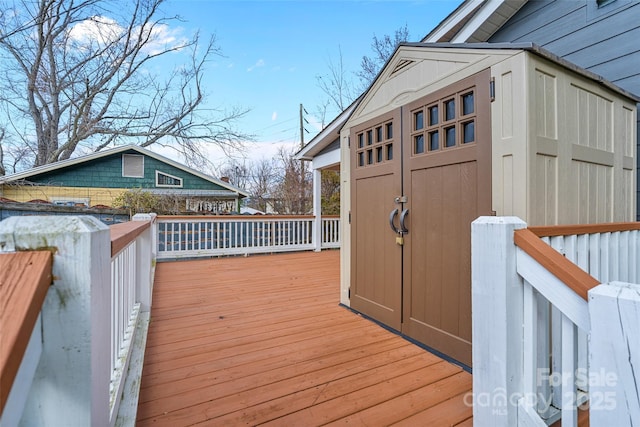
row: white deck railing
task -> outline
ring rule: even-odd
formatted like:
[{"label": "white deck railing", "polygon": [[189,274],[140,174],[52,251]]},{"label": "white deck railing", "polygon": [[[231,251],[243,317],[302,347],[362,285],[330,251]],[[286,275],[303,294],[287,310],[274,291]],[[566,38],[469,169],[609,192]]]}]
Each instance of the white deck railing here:
[{"label": "white deck railing", "polygon": [[[144,348],[155,266],[155,214],[136,216],[133,222],[114,226],[110,229],[95,218],[88,216],[12,217],[0,223],[0,236],[4,242],[12,242],[3,250],[34,250],[45,246],[51,250],[55,247],[52,272],[54,279],[42,307],[38,331],[41,348],[35,374],[25,383],[14,384],[11,393],[17,388],[23,394],[21,408],[8,408],[2,415],[2,427],[11,427],[15,424],[30,426],[107,426],[120,425],[134,425]],[[6,411],[14,411],[7,417]]]},{"label": "white deck railing", "polygon": [[321,248],[340,248],[341,244],[340,233],[340,218],[337,216],[333,217],[322,217],[322,235]]},{"label": "white deck railing", "polygon": [[624,425],[640,415],[637,387],[640,383],[633,373],[634,363],[640,363],[640,339],[629,340],[629,327],[636,327],[640,319],[640,285],[623,284],[615,281],[638,281],[639,249],[638,224],[622,224],[565,228],[553,227],[526,229],[524,223],[517,218],[479,218],[473,225],[472,242],[474,422],[484,425],[506,426],[517,425],[544,426],[562,418],[562,426],[577,426],[578,406],[587,403],[592,426]]},{"label": "white deck railing", "polygon": [[340,246],[339,218],[328,217],[322,219],[321,242],[314,241],[314,225],[315,217],[311,216],[162,216],[158,218],[158,259],[171,259],[189,257],[240,255],[307,250],[318,250],[322,248],[336,248]]},{"label": "white deck railing", "polygon": [[[156,215],[137,215],[132,223],[117,224],[111,227],[111,236],[112,240],[111,251],[111,337],[110,366],[111,370],[110,385],[110,408],[112,421],[117,416],[134,345],[134,337],[142,315],[147,322],[150,302],[150,292],[144,291],[151,288],[153,281],[153,268],[149,270],[145,268],[153,258],[154,236],[156,232]],[[114,243],[119,238],[119,244]],[[146,315],[141,314],[142,310]]]}]

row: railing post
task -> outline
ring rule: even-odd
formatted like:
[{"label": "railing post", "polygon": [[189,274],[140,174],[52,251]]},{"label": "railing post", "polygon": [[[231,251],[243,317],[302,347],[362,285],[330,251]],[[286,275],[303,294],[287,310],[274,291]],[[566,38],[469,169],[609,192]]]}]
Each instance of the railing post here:
[{"label": "railing post", "polygon": [[637,330],[640,323],[640,285],[617,282],[613,282],[592,288],[588,293],[591,327],[589,353],[590,369],[589,374],[590,422],[592,426],[633,426],[640,418],[640,401],[638,393],[640,386],[640,335]]},{"label": "railing post", "polygon": [[522,389],[523,289],[522,280],[516,272],[516,247],[513,241],[513,234],[516,229],[525,228],[526,224],[517,217],[481,217],[472,222],[472,289],[473,399],[466,399],[469,404],[473,403],[474,425],[504,427],[517,425],[518,397]]},{"label": "railing post", "polygon": [[157,245],[157,230],[156,213],[149,214],[137,214],[133,216],[133,221],[151,221],[151,226],[140,235],[138,244],[136,246],[136,258],[138,262],[136,274],[136,289],[137,301],[140,302],[140,312],[146,312],[150,311],[156,259]]},{"label": "railing post", "polygon": [[314,220],[313,237],[314,251],[318,252],[321,251],[323,235],[322,229],[321,198],[321,183],[322,181],[320,169],[313,169],[313,210]]},{"label": "railing post", "polygon": [[52,426],[104,426],[109,424],[110,344],[110,236],[108,227],[92,216],[22,216],[8,218],[0,224],[0,240],[18,250],[52,250],[54,254],[52,274],[54,281],[45,299],[42,310],[42,330],[43,350],[21,421],[25,425]]}]

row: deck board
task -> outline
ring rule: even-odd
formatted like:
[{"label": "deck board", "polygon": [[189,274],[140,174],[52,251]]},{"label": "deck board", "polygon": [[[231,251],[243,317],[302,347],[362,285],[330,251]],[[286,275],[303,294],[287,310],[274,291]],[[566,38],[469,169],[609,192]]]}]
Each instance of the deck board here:
[{"label": "deck board", "polygon": [[339,251],[324,251],[159,263],[156,271],[152,310],[138,410],[138,426],[235,425],[311,426],[332,423],[336,425],[387,425],[404,421],[404,425],[453,425],[470,420],[471,410],[463,398],[472,389],[470,374],[339,305]]}]

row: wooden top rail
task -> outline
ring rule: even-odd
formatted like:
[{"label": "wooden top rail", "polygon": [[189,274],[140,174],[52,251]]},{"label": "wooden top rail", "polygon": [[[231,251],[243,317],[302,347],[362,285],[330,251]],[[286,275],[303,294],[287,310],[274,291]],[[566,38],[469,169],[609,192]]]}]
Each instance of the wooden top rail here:
[{"label": "wooden top rail", "polygon": [[601,233],[640,230],[640,222],[630,222],[622,223],[617,223],[586,224],[572,225],[540,226],[527,228],[538,237],[548,237],[572,235],[590,234]]},{"label": "wooden top rail", "polygon": [[590,275],[543,241],[530,229],[522,229],[514,231],[514,243],[532,257],[571,289],[587,301],[587,292],[594,287],[600,284],[599,281]]},{"label": "wooden top rail", "polygon": [[301,220],[308,219],[314,219],[314,215],[160,215],[156,218],[159,220],[184,220],[207,221],[242,220],[253,221],[270,220],[297,219]]},{"label": "wooden top rail", "polygon": [[132,241],[145,230],[150,227],[151,223],[150,221],[131,221],[115,224],[110,226],[111,246],[111,255],[112,257],[119,253],[123,249]]},{"label": "wooden top rail", "polygon": [[34,327],[49,287],[52,282],[52,253],[47,251],[30,251],[0,254],[0,415],[3,410],[31,336]]}]

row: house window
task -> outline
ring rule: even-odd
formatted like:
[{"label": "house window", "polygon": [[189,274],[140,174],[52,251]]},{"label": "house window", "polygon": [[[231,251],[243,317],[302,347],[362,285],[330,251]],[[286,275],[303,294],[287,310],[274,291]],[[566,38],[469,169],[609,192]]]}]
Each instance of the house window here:
[{"label": "house window", "polygon": [[587,24],[598,20],[607,18],[637,1],[638,0],[588,0],[586,3]]},{"label": "house window", "polygon": [[156,187],[173,187],[180,188],[183,186],[183,182],[182,178],[176,177],[156,170]]},{"label": "house window", "polygon": [[615,1],[616,0],[596,0],[596,5],[597,3],[598,8],[602,7]]},{"label": "house window", "polygon": [[66,206],[85,207],[89,207],[90,199],[88,198],[84,198],[62,197],[50,197],[51,203],[57,206]]},{"label": "house window", "polygon": [[144,156],[142,155],[122,154],[122,177],[143,178],[144,176]]}]

